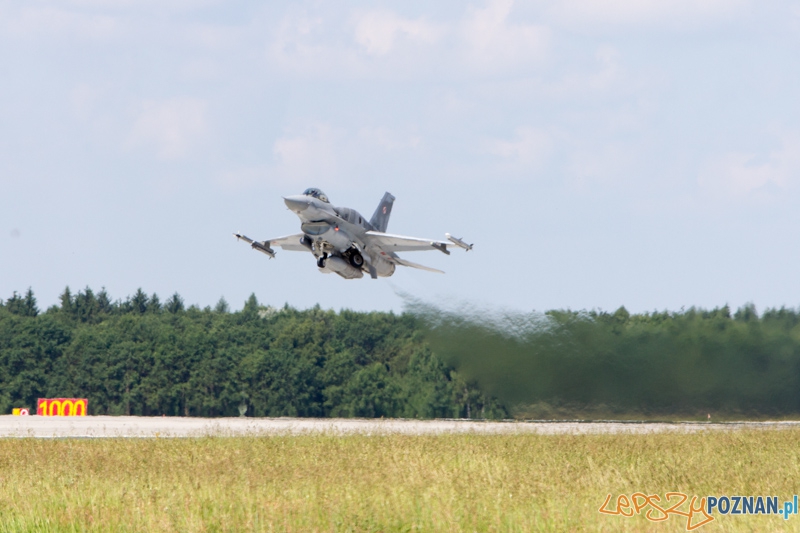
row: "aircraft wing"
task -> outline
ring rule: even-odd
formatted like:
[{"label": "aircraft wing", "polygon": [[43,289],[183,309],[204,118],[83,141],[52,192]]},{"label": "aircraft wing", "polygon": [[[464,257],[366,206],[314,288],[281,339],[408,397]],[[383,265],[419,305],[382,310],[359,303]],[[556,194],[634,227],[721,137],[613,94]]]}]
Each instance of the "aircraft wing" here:
[{"label": "aircraft wing", "polygon": [[234,233],[237,240],[242,240],[250,244],[252,248],[268,255],[272,258],[274,255],[273,245],[289,251],[310,251],[310,248],[301,243],[305,235],[303,233],[280,237],[263,241],[256,241],[242,234]]},{"label": "aircraft wing", "polygon": [[373,231],[367,231],[365,239],[368,246],[374,246],[387,253],[396,252],[438,250],[449,255],[447,248],[448,242],[404,236],[396,235]]}]

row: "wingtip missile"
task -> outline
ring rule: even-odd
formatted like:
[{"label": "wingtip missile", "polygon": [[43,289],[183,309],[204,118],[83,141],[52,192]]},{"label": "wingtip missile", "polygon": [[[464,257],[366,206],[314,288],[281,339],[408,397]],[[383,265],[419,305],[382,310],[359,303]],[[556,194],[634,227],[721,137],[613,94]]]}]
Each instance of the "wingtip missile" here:
[{"label": "wingtip missile", "polygon": [[263,243],[254,240],[251,244],[252,248],[263,253],[267,255],[272,259],[275,258],[275,251],[269,247],[269,243],[266,241]]},{"label": "wingtip missile", "polygon": [[233,233],[234,237],[239,241],[239,240],[243,240],[248,243],[252,243],[254,241],[253,240],[246,236],[242,234],[238,233]]},{"label": "wingtip missile", "polygon": [[239,233],[232,234],[239,240],[243,240],[251,245],[251,249],[252,248],[263,253],[267,255],[271,258],[275,258],[275,251],[269,247],[269,242],[267,241],[261,242],[255,241],[246,236]]},{"label": "wingtip missile", "polygon": [[468,251],[472,250],[474,244],[469,244],[465,243],[462,239],[454,237],[450,233],[445,233],[446,238],[455,245],[460,247]]}]

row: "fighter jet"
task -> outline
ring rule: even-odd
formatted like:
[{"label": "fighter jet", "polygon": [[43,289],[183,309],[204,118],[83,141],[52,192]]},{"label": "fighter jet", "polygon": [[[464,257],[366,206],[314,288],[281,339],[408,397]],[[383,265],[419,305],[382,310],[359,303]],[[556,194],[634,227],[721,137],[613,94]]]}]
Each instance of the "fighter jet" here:
[{"label": "fighter jet", "polygon": [[257,241],[238,233],[234,233],[235,237],[250,244],[252,248],[274,258],[276,253],[273,246],[292,251],[306,251],[313,254],[320,272],[337,274],[346,279],[361,279],[366,271],[373,279],[392,276],[397,265],[441,273],[442,271],[399,258],[396,252],[436,250],[449,255],[448,245],[452,243],[469,251],[473,246],[446,234],[450,242],[397,235],[385,233],[395,197],[387,191],[369,222],[355,209],[333,206],[324,192],[316,188],[309,188],[300,195],[284,197],[285,205],[301,219],[301,233],[262,241]]}]

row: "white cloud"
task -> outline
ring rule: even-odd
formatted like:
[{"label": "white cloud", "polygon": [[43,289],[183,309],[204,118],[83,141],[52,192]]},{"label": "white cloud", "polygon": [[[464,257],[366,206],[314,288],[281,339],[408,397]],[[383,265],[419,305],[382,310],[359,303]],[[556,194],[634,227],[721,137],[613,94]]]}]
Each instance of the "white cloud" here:
[{"label": "white cloud", "polygon": [[186,79],[194,81],[200,80],[204,82],[218,78],[223,70],[221,62],[208,59],[199,59],[189,61],[180,68],[180,74]]},{"label": "white cloud", "polygon": [[181,15],[188,11],[196,11],[204,7],[202,2],[175,0],[158,1],[154,0],[130,1],[124,0],[91,0],[87,1],[59,2],[55,1],[20,2],[20,6],[0,4],[0,38],[8,36],[18,39],[57,40],[68,42],[72,40],[131,41],[138,45],[144,41],[151,42],[155,39],[164,44],[178,43],[198,48],[215,49],[230,49],[242,45],[242,39],[249,32],[259,31],[251,23],[238,26],[218,22],[204,23],[173,15]]},{"label": "white cloud", "polygon": [[570,155],[570,161],[566,167],[566,176],[571,185],[581,188],[591,183],[611,184],[624,182],[633,178],[631,171],[637,163],[636,159],[637,147],[631,143],[617,142],[604,143],[586,148],[580,147],[575,149]]},{"label": "white cloud", "polygon": [[104,39],[109,38],[119,32],[120,26],[118,20],[114,17],[103,14],[96,14],[77,12],[55,7],[25,7],[16,11],[9,10],[3,14],[1,27],[5,34],[23,38],[65,36],[84,39]]},{"label": "white cloud", "polygon": [[466,60],[469,65],[485,69],[495,70],[499,68],[541,61],[546,56],[550,39],[550,30],[545,26],[530,24],[515,24],[509,18],[514,0],[491,0],[484,8],[468,8],[467,15],[461,25],[461,32],[466,45]]},{"label": "white cloud", "polygon": [[431,63],[428,53],[436,49],[447,28],[430,22],[422,18],[416,19],[404,18],[390,11],[354,11],[349,15],[309,13],[302,11],[287,14],[276,27],[267,46],[267,58],[285,71],[314,78],[335,78],[370,77],[397,78],[430,67]]},{"label": "white cloud", "polygon": [[412,19],[404,18],[390,11],[373,11],[355,15],[355,27],[354,34],[355,42],[366,50],[369,55],[380,56],[388,54],[395,48],[398,41],[406,41],[410,43],[427,45],[436,43],[445,31],[443,27],[429,22],[422,18]]},{"label": "white cloud", "polygon": [[69,0],[68,4],[84,8],[97,8],[122,10],[130,8],[140,8],[144,6],[151,7],[156,7],[163,12],[164,11],[178,12],[192,10],[216,4],[222,3],[221,0]]},{"label": "white cloud", "polygon": [[343,134],[324,124],[318,124],[310,132],[302,134],[282,137],[276,140],[273,146],[273,152],[277,160],[277,174],[279,178],[291,182],[304,182],[324,176],[330,176],[335,174],[337,166],[337,152],[335,144],[339,143]]},{"label": "white cloud", "polygon": [[619,62],[619,53],[614,47],[608,46],[602,46],[597,50],[595,55],[601,67],[599,71],[590,76],[588,85],[592,88],[600,90],[608,88],[618,80],[622,72]]},{"label": "white cloud", "polygon": [[72,88],[70,98],[72,105],[72,109],[75,115],[81,119],[88,119],[96,105],[106,90],[107,86],[101,86],[85,83],[81,83]]},{"label": "white cloud", "polygon": [[358,139],[359,144],[366,146],[373,146],[378,147],[386,151],[393,151],[417,148],[421,143],[421,138],[417,135],[413,135],[401,134],[386,127],[362,127],[359,132]]},{"label": "white cloud", "polygon": [[268,58],[287,70],[314,77],[345,76],[396,78],[422,75],[426,77],[457,74],[459,70],[467,72],[494,72],[538,64],[548,55],[551,31],[543,25],[518,22],[512,14],[513,0],[490,0],[484,7],[467,6],[463,13],[444,21],[433,21],[426,17],[404,17],[390,10],[354,11],[342,21],[330,13],[313,16],[304,11],[288,14],[277,27],[268,46]]},{"label": "white cloud", "polygon": [[151,145],[155,147],[160,158],[167,159],[175,159],[186,155],[194,145],[204,137],[208,130],[207,121],[207,102],[201,99],[185,97],[161,101],[147,101],[142,104],[140,112],[134,123],[129,142],[134,146]]},{"label": "white cloud", "polygon": [[182,32],[182,36],[189,44],[214,49],[231,49],[241,45],[244,31],[241,27],[206,24],[186,24]]},{"label": "white cloud", "polygon": [[496,139],[490,140],[485,143],[486,151],[494,155],[525,165],[539,165],[548,157],[552,149],[552,139],[545,131],[528,127],[520,127],[515,130],[515,136],[514,140]]},{"label": "white cloud", "polygon": [[[607,45],[600,45],[595,49],[594,58],[594,64],[587,63],[576,69],[572,69],[557,79],[540,82],[534,89],[540,89],[546,96],[562,98],[568,97],[575,98],[585,98],[591,93],[604,93],[617,95],[635,93],[643,86],[643,80],[633,76],[626,69],[617,48]],[[651,78],[647,78],[646,82],[652,82]]]},{"label": "white cloud", "polygon": [[268,173],[270,180],[275,179],[285,182],[306,184],[312,181],[321,186],[332,181],[354,183],[359,168],[374,168],[392,164],[393,158],[404,158],[421,145],[422,141],[420,137],[412,133],[394,130],[384,126],[365,126],[347,129],[323,123],[317,123],[298,132],[283,135],[273,143],[274,164]]},{"label": "white cloud", "polygon": [[232,192],[237,192],[244,190],[251,189],[268,182],[270,172],[270,168],[266,165],[255,165],[257,166],[242,167],[225,171],[218,175],[216,181],[225,189]]},{"label": "white cloud", "polygon": [[729,19],[744,13],[750,0],[574,0],[560,0],[553,3],[550,12],[556,19],[569,24],[586,25],[595,28],[609,25],[614,26],[683,26],[692,27],[712,21]]},{"label": "white cloud", "polygon": [[322,17],[309,15],[304,12],[299,14],[291,14],[284,17],[274,32],[273,37],[267,47],[267,58],[287,71],[311,76],[316,78],[330,75],[339,76],[343,74],[350,75],[363,69],[358,61],[355,48],[349,49],[327,34],[328,29],[325,25]]},{"label": "white cloud", "polygon": [[800,135],[788,135],[783,138],[780,147],[763,156],[755,153],[739,152],[730,152],[710,159],[699,174],[698,182],[702,189],[715,196],[733,195],[741,197],[759,193],[771,187],[781,190],[787,189],[795,184],[800,173]]}]

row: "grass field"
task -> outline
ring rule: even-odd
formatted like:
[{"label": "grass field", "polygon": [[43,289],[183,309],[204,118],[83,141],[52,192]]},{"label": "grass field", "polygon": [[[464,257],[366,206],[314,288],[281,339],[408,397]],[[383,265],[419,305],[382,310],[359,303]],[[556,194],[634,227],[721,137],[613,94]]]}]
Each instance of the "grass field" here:
[{"label": "grass field", "polygon": [[[326,435],[181,439],[0,439],[0,531],[610,531],[684,531],[686,519],[676,515],[661,523],[649,522],[642,514],[631,517],[601,515],[598,510],[608,494],[683,492],[689,495],[776,495],[782,502],[800,491],[800,430],[777,430],[639,435],[545,435],[341,436]],[[779,516],[717,516],[697,531],[800,531],[800,514],[785,521]]]}]

